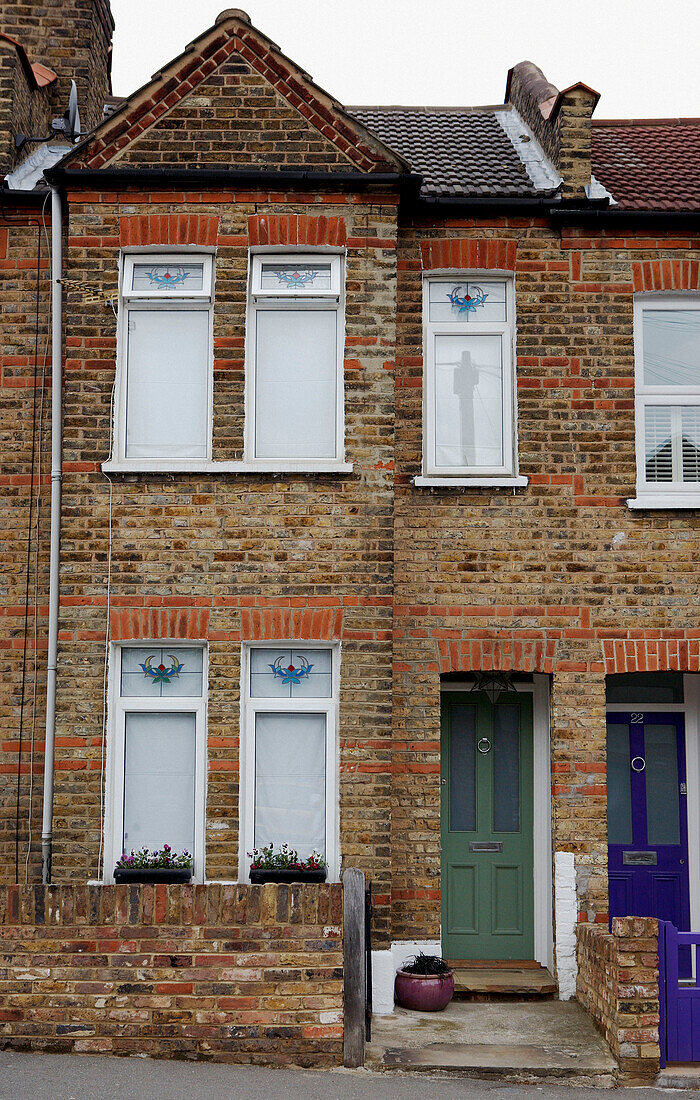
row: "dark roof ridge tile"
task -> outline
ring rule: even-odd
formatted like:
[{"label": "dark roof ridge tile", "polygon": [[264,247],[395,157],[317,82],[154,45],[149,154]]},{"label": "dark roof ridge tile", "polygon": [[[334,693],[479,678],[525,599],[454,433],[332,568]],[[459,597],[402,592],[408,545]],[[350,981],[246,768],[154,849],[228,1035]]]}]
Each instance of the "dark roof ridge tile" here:
[{"label": "dark roof ridge tile", "polygon": [[397,104],[373,105],[346,105],[344,109],[350,113],[355,111],[370,112],[390,112],[394,111],[409,112],[424,114],[438,113],[475,114],[497,111],[509,111],[514,109],[510,103],[502,104],[469,106],[451,105],[440,106],[436,105],[401,105]]}]

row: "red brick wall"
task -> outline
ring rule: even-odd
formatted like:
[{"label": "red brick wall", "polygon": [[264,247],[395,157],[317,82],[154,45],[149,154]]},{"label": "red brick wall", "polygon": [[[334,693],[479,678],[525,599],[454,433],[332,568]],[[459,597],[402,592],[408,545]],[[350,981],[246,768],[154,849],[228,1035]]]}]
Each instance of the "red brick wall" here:
[{"label": "red brick wall", "polygon": [[4,969],[0,971],[0,1045],[3,1049],[154,1056],[273,1065],[327,1066],[342,1064],[343,1022],[342,897],[341,885],[297,886],[152,886],[0,887],[0,934]]}]

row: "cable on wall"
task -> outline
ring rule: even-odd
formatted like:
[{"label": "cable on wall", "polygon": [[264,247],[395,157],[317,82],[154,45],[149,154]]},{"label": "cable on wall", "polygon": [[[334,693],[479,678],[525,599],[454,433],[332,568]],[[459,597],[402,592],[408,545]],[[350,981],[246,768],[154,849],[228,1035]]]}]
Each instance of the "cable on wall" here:
[{"label": "cable on wall", "polygon": [[[110,636],[111,588],[113,533],[113,483],[111,477],[103,470],[103,475],[109,483],[107,591],[104,658],[103,665],[102,714],[100,770],[100,836],[98,854],[97,876],[99,881],[103,881],[104,869],[105,820],[105,778],[105,765],[108,707],[108,672]],[[110,456],[111,461],[114,449],[114,416],[117,380],[116,370],[111,391],[109,427],[111,441]],[[108,300],[117,321],[118,316],[112,301]]]},{"label": "cable on wall", "polygon": [[[35,287],[34,338],[34,371],[32,379],[32,436],[29,487],[29,507],[25,559],[25,571],[24,614],[20,700],[15,805],[15,881],[19,883],[20,851],[21,785],[26,684],[27,678],[27,654],[29,639],[29,614],[32,537],[34,513],[34,478],[37,448],[38,407],[37,390],[37,373],[39,362],[40,294],[41,272],[41,244],[42,224],[41,219],[22,217],[19,221],[8,217],[4,204],[0,202],[0,213],[7,224],[25,227],[32,224],[37,227]],[[37,659],[35,653],[34,674],[36,680]],[[39,467],[39,493],[41,486],[41,471]]]},{"label": "cable on wall", "polygon": [[[39,472],[36,489],[35,510],[34,595],[34,624],[33,643],[34,651],[32,705],[32,724],[30,744],[28,809],[27,814],[27,843],[25,859],[24,880],[27,885],[29,881],[29,868],[32,846],[32,824],[34,781],[34,758],[35,754],[38,686],[38,635],[39,601],[41,497],[41,468],[43,445],[43,436],[47,363],[50,338],[48,331],[44,343],[41,371],[41,382],[38,417],[38,428],[37,449]],[[42,205],[41,219],[47,255],[50,255],[50,244],[46,222],[46,208],[50,196],[47,192]]]}]

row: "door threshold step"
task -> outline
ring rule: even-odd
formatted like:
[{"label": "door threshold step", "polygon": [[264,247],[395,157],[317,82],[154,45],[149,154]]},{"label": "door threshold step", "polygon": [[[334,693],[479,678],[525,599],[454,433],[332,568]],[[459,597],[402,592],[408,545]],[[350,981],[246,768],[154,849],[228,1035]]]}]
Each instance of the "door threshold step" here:
[{"label": "door threshold step", "polygon": [[452,1075],[523,1083],[529,1081],[559,1083],[566,1082],[608,1089],[616,1087],[616,1065],[610,1056],[586,1056],[576,1052],[554,1052],[542,1045],[514,1045],[447,1043],[429,1043],[424,1047],[393,1047],[376,1052],[370,1044],[365,1068],[378,1072],[422,1073],[435,1076]]},{"label": "door threshold step", "polygon": [[541,966],[533,967],[488,968],[459,966],[455,968],[455,1000],[486,999],[541,999],[553,997],[557,992],[557,985],[547,969]]},{"label": "door threshold step", "polygon": [[497,969],[516,970],[539,970],[543,969],[542,964],[533,960],[521,959],[501,960],[475,959],[460,959],[458,960],[445,960],[449,966],[455,969],[470,969],[493,970]]}]

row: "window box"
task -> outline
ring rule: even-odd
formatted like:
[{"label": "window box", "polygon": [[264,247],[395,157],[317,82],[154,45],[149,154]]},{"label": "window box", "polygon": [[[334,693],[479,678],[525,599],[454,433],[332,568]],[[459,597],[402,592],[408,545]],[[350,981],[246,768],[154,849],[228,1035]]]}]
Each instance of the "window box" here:
[{"label": "window box", "polygon": [[253,869],[249,871],[251,884],[278,883],[322,883],[326,881],[327,874],[326,867],[318,870],[271,869]]},{"label": "window box", "polygon": [[178,868],[155,867],[151,868],[114,868],[114,881],[118,884],[148,883],[153,884],[188,884],[192,878],[192,868]]}]

